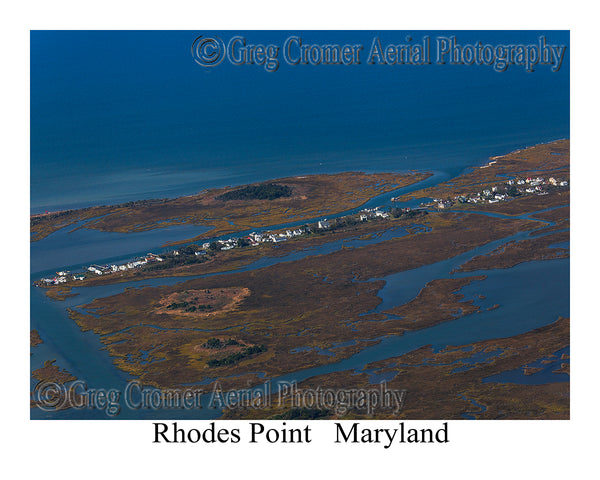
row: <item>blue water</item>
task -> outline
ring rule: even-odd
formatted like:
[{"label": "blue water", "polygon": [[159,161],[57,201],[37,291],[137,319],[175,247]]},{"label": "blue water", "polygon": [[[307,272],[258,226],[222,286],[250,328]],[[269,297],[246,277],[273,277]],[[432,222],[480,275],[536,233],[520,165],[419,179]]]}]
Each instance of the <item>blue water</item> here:
[{"label": "blue water", "polygon": [[79,270],[101,260],[103,263],[118,262],[136,255],[146,254],[153,249],[155,254],[165,249],[161,247],[164,238],[168,238],[172,241],[187,239],[208,231],[210,227],[187,225],[180,225],[165,227],[159,229],[130,233],[105,232],[83,228],[77,228],[86,222],[82,221],[76,224],[65,227],[43,239],[30,244],[31,273],[41,277],[43,273],[54,270],[61,269]]},{"label": "blue water", "polygon": [[[305,43],[360,43],[368,47],[376,34],[383,42],[403,43],[407,33],[417,38],[441,32],[219,32],[35,31],[31,33],[31,212],[187,194],[204,189],[287,176],[352,170],[391,171],[442,169],[454,175],[466,168],[486,162],[487,157],[542,142],[569,137],[569,48],[558,73],[542,66],[529,73],[517,65],[500,74],[487,66],[385,66],[365,64],[350,66],[283,66],[272,74],[257,66],[234,66],[225,62],[211,70],[195,64],[189,52],[192,41],[200,34],[216,34],[227,40],[236,34],[245,36],[249,42],[282,44],[291,34],[301,35]],[[454,32],[462,41],[498,44],[536,43],[541,32],[474,32]],[[549,43],[569,45],[569,32],[545,32]]]}]

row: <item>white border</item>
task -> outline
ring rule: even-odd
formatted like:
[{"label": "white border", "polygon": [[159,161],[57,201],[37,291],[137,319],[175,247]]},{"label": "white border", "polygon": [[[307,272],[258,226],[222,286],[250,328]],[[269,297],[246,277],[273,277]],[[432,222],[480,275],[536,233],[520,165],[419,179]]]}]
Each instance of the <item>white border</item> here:
[{"label": "white border", "polygon": [[[54,478],[84,475],[88,478],[150,474],[155,477],[182,475],[204,476],[208,475],[299,478],[333,475],[341,478],[377,475],[468,478],[474,475],[490,478],[568,478],[573,470],[582,471],[593,461],[596,443],[592,420],[596,417],[594,389],[596,376],[593,354],[598,331],[592,272],[597,266],[597,240],[588,226],[596,221],[594,180],[600,178],[597,167],[598,157],[592,143],[597,138],[597,39],[594,14],[562,2],[438,2],[423,4],[412,2],[345,1],[333,4],[320,1],[286,2],[135,2],[109,0],[101,2],[64,1],[13,3],[3,17],[2,42],[2,114],[4,184],[3,195],[3,253],[9,257],[2,290],[5,303],[3,363],[6,374],[1,403],[9,426],[3,433],[10,445],[6,451],[4,470],[28,472]],[[332,444],[333,425],[328,422],[312,422],[315,440],[310,446],[262,445],[152,445],[152,422],[29,421],[28,292],[22,285],[28,285],[29,145],[29,29],[38,29],[374,29],[571,29],[572,113],[571,117],[573,206],[572,254],[572,421],[451,422],[449,445],[395,446],[385,451],[381,446],[344,446]],[[227,428],[247,428],[246,422],[226,423]],[[178,422],[192,427],[200,422]]]}]

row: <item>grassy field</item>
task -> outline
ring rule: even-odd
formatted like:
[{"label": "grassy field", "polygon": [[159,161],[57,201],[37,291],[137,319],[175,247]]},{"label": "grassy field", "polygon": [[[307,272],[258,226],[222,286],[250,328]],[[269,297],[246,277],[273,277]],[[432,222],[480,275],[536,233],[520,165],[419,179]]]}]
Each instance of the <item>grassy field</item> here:
[{"label": "grassy field", "polygon": [[357,172],[347,172],[330,175],[315,175],[278,179],[273,182],[291,189],[291,195],[273,199],[244,198],[228,200],[227,194],[237,190],[233,188],[211,189],[189,196],[170,199],[146,200],[111,206],[101,206],[30,216],[31,241],[37,241],[60,229],[81,221],[86,222],[77,228],[84,228],[116,232],[136,232],[175,225],[188,224],[214,227],[210,231],[193,239],[177,242],[181,243],[238,232],[245,230],[330,215],[360,206],[372,197],[428,178],[432,174],[422,173],[402,174],[392,173],[368,174]]}]

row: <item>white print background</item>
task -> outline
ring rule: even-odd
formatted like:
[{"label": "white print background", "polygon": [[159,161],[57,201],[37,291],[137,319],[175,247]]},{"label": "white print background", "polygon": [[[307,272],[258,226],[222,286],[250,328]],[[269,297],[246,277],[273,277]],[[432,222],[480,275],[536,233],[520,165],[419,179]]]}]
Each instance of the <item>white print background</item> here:
[{"label": "white print background", "polygon": [[[100,2],[60,1],[6,3],[2,17],[3,73],[2,77],[3,217],[3,297],[4,301],[3,359],[4,383],[2,392],[5,450],[2,470],[45,479],[82,477],[89,478],[188,478],[360,478],[379,477],[432,479],[437,478],[578,478],[573,472],[597,471],[591,464],[596,458],[597,439],[592,437],[597,410],[594,339],[598,338],[595,279],[597,243],[585,223],[596,219],[593,180],[599,178],[597,139],[597,32],[594,15],[571,2],[548,1],[526,2],[513,0],[487,4],[481,1],[421,2],[352,2],[328,3],[318,0],[295,2],[160,2],[128,3],[118,0]],[[573,357],[571,393],[572,404],[571,421],[547,421],[449,422],[449,445],[395,445],[385,451],[381,445],[336,445],[334,422],[311,422],[314,441],[308,445],[225,444],[221,445],[186,444],[178,445],[152,445],[154,427],[150,421],[29,421],[28,295],[29,191],[29,29],[181,29],[197,31],[227,29],[368,29],[407,29],[571,29],[570,57],[572,64],[572,177],[573,181],[572,296],[571,300]],[[442,422],[408,422],[410,428],[439,428]],[[248,430],[248,422],[227,422],[223,427]],[[368,427],[395,428],[397,423],[370,421]],[[178,422],[185,428],[203,428],[203,422]]]}]

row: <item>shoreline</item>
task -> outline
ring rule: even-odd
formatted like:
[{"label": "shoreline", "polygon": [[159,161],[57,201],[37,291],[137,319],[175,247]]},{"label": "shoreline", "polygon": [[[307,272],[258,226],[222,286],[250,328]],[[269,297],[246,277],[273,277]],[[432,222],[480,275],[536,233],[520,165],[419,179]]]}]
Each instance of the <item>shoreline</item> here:
[{"label": "shoreline", "polygon": [[[83,204],[66,204],[48,207],[42,206],[35,208],[43,211],[30,213],[30,218],[44,215],[47,209],[50,214],[73,210],[78,210],[123,204],[132,200],[120,200],[116,196],[113,200],[103,201],[98,200]],[[506,153],[494,156],[490,153],[480,164],[477,161],[475,164],[465,165],[464,169],[476,168],[490,160],[524,150],[537,145],[544,145],[563,140],[569,140],[570,137],[560,137],[545,141],[532,143],[523,143],[521,147],[510,149]],[[266,176],[247,182],[241,182],[223,186],[217,188],[234,188],[251,184],[268,182],[273,179],[271,176],[265,175]],[[201,194],[212,188],[209,187],[190,193],[159,196],[159,199],[172,200],[179,198],[186,198]],[[426,172],[432,169],[410,168],[406,169],[392,170],[387,170],[391,173],[400,174],[407,174],[415,172]],[[292,173],[281,178],[300,178],[312,175],[319,175],[321,174]],[[375,170],[363,169],[352,170],[353,171],[368,174],[377,172]],[[322,174],[327,175],[343,173],[349,170],[340,169]],[[141,195],[137,200],[151,200],[157,198],[152,198]]]},{"label": "shoreline", "polygon": [[[499,200],[493,200],[491,195],[487,201],[486,197],[481,198],[479,194],[476,198],[469,198],[467,203],[467,197],[465,197],[457,203],[456,200],[456,195],[453,201],[447,200],[436,200],[435,198],[433,204],[420,204],[430,208],[424,212],[426,213],[439,202],[439,205],[437,211],[442,211],[454,206],[453,211],[471,211],[474,213],[478,213],[472,209],[474,208],[481,209],[486,206],[488,210],[497,210],[508,216],[517,217],[520,212],[512,212],[511,209],[515,209],[515,205],[525,202],[533,203],[540,202],[543,204],[548,202],[548,200],[536,199],[533,194],[537,192],[537,196],[544,194],[562,192],[566,187],[567,191],[569,186],[565,187],[558,187],[558,182],[552,177],[548,177],[555,182],[552,186],[548,185],[543,188],[538,185],[535,189],[531,188],[527,189],[528,193],[531,189],[531,193],[527,194],[524,192],[524,188],[519,188],[518,196],[505,198],[501,203]],[[214,235],[213,230],[209,230],[209,231],[191,239],[167,242],[160,248],[174,248],[176,249],[169,253],[165,252],[161,253],[162,256],[166,255],[173,261],[172,254],[179,255],[178,250],[179,246],[193,242],[204,238],[205,242],[201,248],[203,249],[197,248],[202,254],[203,258],[197,258],[193,263],[204,263],[208,258],[210,264],[215,253],[214,251],[209,251],[207,242],[214,241],[217,237],[211,236]],[[49,292],[55,299],[60,299],[68,295],[71,287],[76,286],[77,282],[84,279],[80,277],[73,276],[73,282],[70,278],[67,279],[63,276],[58,279],[58,282],[55,277],[54,285],[63,284],[63,289],[67,288],[65,292],[61,293],[55,291]],[[399,199],[407,199],[408,197],[419,198],[419,193],[425,191],[432,191],[435,193],[436,189],[438,190],[445,185],[456,185],[458,184],[451,179],[449,181],[443,182],[434,186],[425,188],[401,195],[400,197],[394,197],[390,200],[394,203]],[[509,161],[517,156],[517,155],[524,150],[517,150],[507,154],[494,157],[484,166],[479,167],[479,169],[489,168],[492,170],[499,170],[505,167],[498,167],[497,165],[500,160],[504,159]],[[329,226],[323,229],[320,228],[321,223],[319,220],[318,226],[311,223],[311,228],[307,230],[308,223],[299,230],[294,230],[294,237],[297,234],[303,236],[298,238],[304,238],[308,231],[309,236],[316,232],[328,234],[331,230]],[[354,214],[349,214],[346,216],[335,216],[335,224],[338,224],[340,220],[344,222],[347,222],[346,218],[352,218],[354,224],[363,222],[369,216],[371,220],[374,218],[373,211],[362,210],[360,215],[360,219],[352,217]],[[474,177],[478,180],[484,180],[477,184],[480,188],[489,185],[489,179],[490,175],[486,171],[483,179],[477,176],[477,166],[472,170],[456,178],[457,179],[464,177]],[[222,247],[215,248],[215,250],[227,250],[235,247],[235,241],[245,237],[244,236],[240,237],[238,232],[236,237],[236,233],[233,233],[233,240],[230,238],[227,242],[220,240]],[[537,153],[542,147],[550,145],[560,146],[564,143],[563,139],[558,141],[537,145],[528,149],[532,153],[537,160]],[[145,271],[145,264],[157,258],[161,263],[163,259],[157,255],[148,254],[148,257],[141,258],[141,261],[131,261],[127,264],[132,266],[132,262],[139,264],[144,263],[144,268],[141,269]],[[136,271],[133,275],[126,275],[126,278],[120,278],[116,281],[118,282],[131,280],[137,277],[140,278]],[[286,228],[281,225],[272,225],[273,230],[264,230],[265,233],[273,232],[277,235],[279,228]],[[379,207],[377,207],[374,212],[384,218],[389,217],[389,213],[385,210],[377,211]],[[354,175],[359,175],[364,176],[364,173],[356,172],[344,172],[342,178]],[[290,230],[287,230],[288,236],[278,233],[282,237],[281,241],[292,239],[293,240],[297,240],[294,238],[290,238]],[[540,181],[542,185],[544,185],[549,182],[538,176],[536,181]],[[285,183],[285,179],[275,179],[270,182],[276,182]],[[117,265],[112,265],[112,273],[118,272]],[[406,208],[407,212],[413,214],[418,211],[418,209],[411,211],[411,208]],[[304,176],[302,177],[294,177],[300,180],[307,178],[312,179],[312,176]],[[217,270],[222,272],[228,270],[227,265]],[[528,186],[530,178],[528,178],[526,183],[524,180],[518,182]],[[364,205],[373,199],[365,198],[367,199],[362,198],[364,201],[363,206]],[[46,286],[35,280],[34,285],[39,286]],[[504,182],[508,179],[510,175],[502,175]],[[146,274],[149,278],[162,275],[156,275]],[[400,188],[405,188],[402,186],[388,191],[394,192],[396,190]],[[314,219],[306,219],[307,222],[313,222],[316,220]],[[495,178],[499,176],[498,174],[492,174],[491,177]],[[431,178],[431,174],[422,180],[421,181],[427,180],[427,178]],[[85,279],[85,285],[89,284],[88,278]],[[419,181],[411,183],[413,185],[418,185]],[[474,199],[475,206],[469,203]],[[101,273],[97,268],[94,271],[99,274]],[[527,164],[530,168],[525,171],[531,171],[531,165]],[[93,265],[87,269],[90,270],[95,266]],[[98,281],[94,282],[92,279],[92,284],[97,284]],[[259,243],[253,243],[253,246],[257,246]],[[473,189],[473,185],[468,185],[471,189]],[[398,210],[397,206],[391,208]],[[111,273],[110,269],[108,272],[104,271],[104,273]],[[377,175],[389,175],[387,174],[374,174]],[[119,267],[122,271],[126,269]],[[496,184],[501,180],[496,180]],[[424,198],[421,193],[420,198]],[[169,272],[165,272],[165,277]],[[42,283],[47,280],[42,279]],[[67,281],[69,285],[64,285]],[[550,197],[555,198],[554,194]],[[562,200],[558,199],[559,204]],[[533,181],[531,185],[536,184]],[[491,189],[495,191],[496,187]],[[263,229],[259,229],[258,231],[263,231]],[[275,242],[278,240],[274,239],[272,240]],[[186,276],[185,274],[181,274],[179,275]],[[111,278],[106,281],[110,282]],[[511,179],[508,183],[512,183]],[[451,191],[454,187],[450,187]],[[226,189],[224,191],[232,191]],[[216,190],[219,192],[224,190]],[[498,194],[496,194],[496,198],[498,198]],[[434,207],[432,211],[436,211]],[[366,215],[362,215],[363,211]],[[120,277],[124,276],[120,273]],[[104,283],[103,279],[100,283]],[[75,280],[75,285],[72,284]],[[563,182],[567,184],[569,182]],[[233,268],[229,268],[231,271]],[[144,275],[142,272],[142,278]],[[494,203],[493,205],[488,205]]]},{"label": "shoreline", "polygon": [[49,215],[78,210],[84,210],[105,207],[114,207],[134,202],[170,201],[181,199],[191,198],[208,193],[212,190],[224,190],[233,189],[250,185],[254,185],[287,179],[296,179],[301,180],[316,176],[336,175],[348,173],[353,173],[363,175],[369,175],[386,173],[390,174],[399,175],[430,174],[432,169],[411,169],[389,170],[384,171],[378,170],[347,170],[342,169],[331,172],[307,174],[309,173],[297,174],[293,174],[282,177],[275,178],[269,176],[249,182],[243,182],[230,184],[219,187],[208,187],[186,194],[175,194],[171,196],[148,197],[142,196],[138,197],[134,200],[120,200],[116,197],[112,200],[103,203],[99,201],[94,201],[88,204],[76,204],[53,207],[51,211],[42,206],[38,208],[45,211],[30,213],[29,218],[41,217]]},{"label": "shoreline", "polygon": [[[461,290],[478,291],[477,285],[492,282],[479,270],[455,278],[453,282],[444,281],[446,265],[463,265],[480,253],[493,256],[479,257],[478,265],[490,269],[490,277],[497,278],[499,265],[520,265],[524,262],[550,260],[542,247],[555,239],[564,240],[566,234],[549,230],[546,240],[524,243],[528,233],[539,230],[542,225],[552,228],[554,219],[568,225],[570,189],[560,190],[554,186],[543,195],[520,196],[503,204],[483,202],[477,207],[487,212],[473,212],[457,203],[454,209],[438,208],[415,221],[425,227],[405,235],[355,247],[343,245],[335,250],[282,261],[270,249],[258,254],[242,248],[222,253],[217,275],[182,280],[176,283],[125,289],[113,295],[86,300],[81,308],[69,309],[70,317],[82,331],[91,331],[98,335],[116,368],[149,385],[164,386],[219,379],[225,388],[237,389],[263,382],[264,378],[293,377],[294,373],[335,364],[363,351],[374,341],[415,330],[425,331],[476,315],[502,315],[507,306],[497,301],[487,306],[484,296],[474,304]],[[504,171],[505,165],[527,166],[518,170],[528,172],[541,160],[558,164],[555,170],[568,172],[568,156],[551,156],[552,150],[538,146],[531,149],[532,157],[514,162],[519,152],[502,156],[487,168],[480,184],[456,179],[470,179],[471,173],[449,180],[446,189],[454,193],[466,186],[475,189],[489,184],[490,175],[500,182],[508,181],[511,171]],[[181,293],[247,288],[249,293],[232,311],[199,315],[175,309],[177,301],[185,308],[213,308],[201,295],[193,304]],[[316,243],[298,239],[282,245],[280,252],[308,250],[338,235],[342,241],[352,235],[370,238],[379,230],[387,231],[395,226],[414,223],[381,220],[378,224],[359,224],[360,230],[344,229],[315,237]],[[395,275],[402,274],[407,278],[421,270],[427,273],[425,287],[412,298],[398,300],[393,287]],[[226,350],[197,348],[224,335],[241,345],[258,346],[248,356],[224,357]],[[275,257],[275,263],[246,270],[230,271],[234,258],[243,265],[265,257]],[[384,288],[392,301],[380,312]],[[521,248],[500,248],[513,238]],[[111,278],[100,276],[94,284],[114,283]],[[470,385],[471,398],[485,392]],[[168,267],[160,276],[176,278]],[[543,207],[549,204],[560,210],[552,213]],[[333,357],[318,353],[335,349]],[[522,210],[529,215],[519,218],[515,213]],[[174,306],[169,312],[164,311],[164,303]],[[515,389],[519,397],[529,390]],[[202,274],[202,267],[187,273]],[[123,281],[143,279],[143,275]],[[473,287],[465,283],[477,279]]]},{"label": "shoreline", "polygon": [[[410,174],[345,172],[338,174],[280,178],[271,181],[291,189],[294,194],[271,199],[251,198],[247,200],[239,199],[221,199],[225,193],[237,191],[231,188],[209,189],[202,193],[187,197],[179,197],[173,200],[163,199],[142,200],[123,204],[67,211],[63,213],[30,218],[31,242],[40,240],[60,229],[81,221],[85,221],[81,228],[124,233],[141,231],[174,225],[187,224],[214,228],[209,235],[203,234],[191,240],[231,234],[243,230],[269,226],[336,214],[366,203],[373,197],[401,187],[408,186],[431,177],[433,173],[414,173]],[[264,187],[265,183],[248,185],[245,187]]]}]

